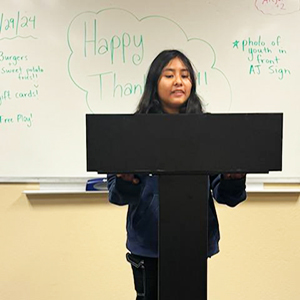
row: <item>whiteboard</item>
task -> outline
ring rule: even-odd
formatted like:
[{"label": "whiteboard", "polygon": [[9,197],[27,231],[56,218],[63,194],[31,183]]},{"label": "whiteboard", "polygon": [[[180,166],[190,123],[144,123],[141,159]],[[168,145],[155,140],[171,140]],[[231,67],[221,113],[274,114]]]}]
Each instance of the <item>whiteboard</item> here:
[{"label": "whiteboard", "polygon": [[167,0],[163,1],[130,1],[112,0],[94,1],[46,0],[42,1],[24,0],[18,2],[2,0],[0,12],[0,178],[64,177],[92,176],[86,172],[85,114],[90,113],[129,113],[134,112],[142,92],[149,64],[161,50],[173,48],[181,50],[193,61],[197,75],[197,90],[203,99],[206,111],[215,113],[258,112],[284,112],[283,171],[268,175],[283,178],[300,178],[300,103],[300,59],[299,55],[300,41],[300,11],[299,0],[292,0],[204,1],[188,0],[183,2]]}]

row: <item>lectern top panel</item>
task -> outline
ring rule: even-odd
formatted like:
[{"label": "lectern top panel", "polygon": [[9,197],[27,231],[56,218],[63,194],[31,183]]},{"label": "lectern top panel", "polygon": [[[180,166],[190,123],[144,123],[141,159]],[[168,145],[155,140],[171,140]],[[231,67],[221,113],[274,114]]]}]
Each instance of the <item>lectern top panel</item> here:
[{"label": "lectern top panel", "polygon": [[133,115],[87,115],[87,171],[96,171],[100,173],[137,172],[144,173],[196,173],[203,174],[231,172],[264,173],[281,170],[282,164],[282,128],[283,114],[214,114],[192,115],[137,114]]}]

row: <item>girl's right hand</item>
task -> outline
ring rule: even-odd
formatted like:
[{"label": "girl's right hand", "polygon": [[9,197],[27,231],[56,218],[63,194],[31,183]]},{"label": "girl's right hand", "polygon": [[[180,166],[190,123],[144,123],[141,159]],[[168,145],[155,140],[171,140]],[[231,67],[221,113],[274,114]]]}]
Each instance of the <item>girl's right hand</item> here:
[{"label": "girl's right hand", "polygon": [[130,182],[134,184],[137,184],[141,181],[136,177],[133,175],[135,174],[117,174],[116,176],[119,178],[124,179],[122,180]]}]

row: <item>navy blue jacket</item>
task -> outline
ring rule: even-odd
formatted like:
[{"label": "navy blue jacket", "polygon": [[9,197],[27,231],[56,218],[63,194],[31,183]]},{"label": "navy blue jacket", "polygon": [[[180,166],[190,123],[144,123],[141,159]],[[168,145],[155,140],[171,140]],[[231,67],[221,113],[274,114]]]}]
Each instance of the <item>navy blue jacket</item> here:
[{"label": "navy blue jacket", "polygon": [[[126,245],[128,250],[134,254],[147,257],[158,257],[158,210],[159,206],[158,183],[158,177],[149,175],[139,175],[140,183],[136,185],[126,181],[113,175],[108,175],[109,201],[114,204],[121,205],[128,205],[127,222],[127,241]],[[213,200],[213,198],[219,203],[228,205],[232,207],[246,199],[245,184],[245,178],[239,179],[225,179],[220,175],[210,176],[210,187],[208,211],[208,256],[210,257],[220,251],[218,244],[220,238],[219,227],[217,216]]]}]

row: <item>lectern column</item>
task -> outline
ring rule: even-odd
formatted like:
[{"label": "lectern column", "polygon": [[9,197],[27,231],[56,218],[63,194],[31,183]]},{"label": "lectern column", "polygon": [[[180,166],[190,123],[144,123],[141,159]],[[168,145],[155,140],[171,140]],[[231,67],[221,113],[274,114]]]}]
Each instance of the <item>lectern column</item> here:
[{"label": "lectern column", "polygon": [[208,176],[202,175],[159,175],[160,210],[159,225],[159,300],[207,300],[207,216],[208,194],[209,190],[208,181]]}]

